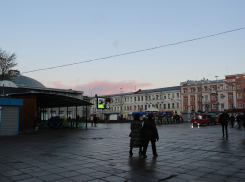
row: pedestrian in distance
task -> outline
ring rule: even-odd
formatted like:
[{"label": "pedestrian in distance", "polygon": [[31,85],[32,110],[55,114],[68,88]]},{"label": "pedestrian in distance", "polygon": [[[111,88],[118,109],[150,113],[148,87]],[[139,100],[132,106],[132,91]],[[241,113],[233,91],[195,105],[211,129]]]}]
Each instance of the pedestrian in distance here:
[{"label": "pedestrian in distance", "polygon": [[223,138],[224,136],[224,129],[225,127],[226,137],[227,139],[228,137],[227,125],[229,120],[229,114],[228,116],[227,111],[225,108],[224,112],[220,115],[220,123],[222,124],[222,128]]},{"label": "pedestrian in distance", "polygon": [[129,153],[131,157],[133,155],[133,151],[132,153],[133,148],[139,148],[139,155],[143,154],[142,153],[142,141],[140,136],[140,132],[142,127],[142,121],[140,119],[140,114],[136,113],[134,117],[134,119],[131,123],[131,134],[130,145],[130,149]]},{"label": "pedestrian in distance", "polygon": [[233,114],[232,113],[230,118],[231,124],[232,128],[234,125],[235,118]]},{"label": "pedestrian in distance", "polygon": [[94,116],[92,125],[93,127],[93,123],[95,127],[97,122],[97,117],[95,116]]},{"label": "pedestrian in distance", "polygon": [[148,147],[149,141],[151,141],[153,156],[158,156],[157,152],[156,151],[156,144],[155,144],[159,139],[159,137],[155,122],[153,120],[153,114],[149,114],[148,116],[148,120],[144,122],[144,125],[141,132],[141,135],[143,143],[143,158],[145,158],[147,157],[146,152]]},{"label": "pedestrian in distance", "polygon": [[237,115],[237,121],[238,127],[240,130],[241,126],[241,122],[242,118],[240,114]]}]

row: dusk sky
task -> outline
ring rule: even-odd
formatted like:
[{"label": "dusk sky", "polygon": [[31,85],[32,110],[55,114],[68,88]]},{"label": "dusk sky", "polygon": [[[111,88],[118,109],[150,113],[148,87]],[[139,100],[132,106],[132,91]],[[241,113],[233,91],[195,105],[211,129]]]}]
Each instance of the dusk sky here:
[{"label": "dusk sky", "polygon": [[89,96],[120,93],[122,86],[124,93],[142,89],[148,89],[177,86],[182,82],[188,80],[199,80],[203,78],[214,80],[216,75],[220,79],[224,79],[227,74],[245,73],[245,29],[204,39],[123,56],[89,62],[61,68],[25,73],[33,70],[85,61],[166,45],[245,27],[245,0],[239,0],[135,0],[86,0],[0,0],[1,17],[0,36],[0,48],[8,52],[17,54],[18,65],[16,68],[24,75],[36,79],[47,87],[78,90],[83,91]]}]

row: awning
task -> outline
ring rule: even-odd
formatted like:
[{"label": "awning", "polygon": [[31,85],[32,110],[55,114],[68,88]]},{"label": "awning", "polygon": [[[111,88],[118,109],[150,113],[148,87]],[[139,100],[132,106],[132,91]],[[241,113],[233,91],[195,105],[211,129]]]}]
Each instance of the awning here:
[{"label": "awning", "polygon": [[17,93],[13,94],[10,94],[8,95],[12,98],[22,98],[20,99],[29,98],[36,98],[36,105],[43,108],[52,108],[63,107],[82,106],[87,106],[94,105],[89,102],[77,98],[66,96],[54,94],[42,93]]}]

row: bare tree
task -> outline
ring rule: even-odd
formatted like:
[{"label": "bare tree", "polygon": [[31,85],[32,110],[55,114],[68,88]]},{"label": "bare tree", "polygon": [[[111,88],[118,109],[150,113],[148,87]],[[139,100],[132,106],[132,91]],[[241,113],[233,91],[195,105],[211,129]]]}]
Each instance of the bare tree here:
[{"label": "bare tree", "polygon": [[12,77],[9,73],[8,75],[8,71],[12,68],[16,66],[17,66],[18,63],[16,61],[16,55],[15,53],[11,54],[10,54],[5,51],[2,51],[0,48],[0,75],[1,75],[0,79],[3,80],[5,79],[8,80]]}]

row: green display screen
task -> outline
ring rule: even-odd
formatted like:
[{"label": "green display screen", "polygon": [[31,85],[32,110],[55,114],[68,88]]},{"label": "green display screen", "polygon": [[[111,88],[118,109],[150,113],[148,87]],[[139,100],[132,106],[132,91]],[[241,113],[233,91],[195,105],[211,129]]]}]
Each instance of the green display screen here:
[{"label": "green display screen", "polygon": [[107,105],[105,98],[97,98],[97,108],[100,109],[108,109],[109,107]]}]

